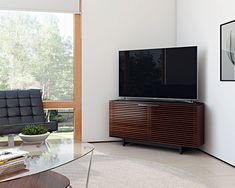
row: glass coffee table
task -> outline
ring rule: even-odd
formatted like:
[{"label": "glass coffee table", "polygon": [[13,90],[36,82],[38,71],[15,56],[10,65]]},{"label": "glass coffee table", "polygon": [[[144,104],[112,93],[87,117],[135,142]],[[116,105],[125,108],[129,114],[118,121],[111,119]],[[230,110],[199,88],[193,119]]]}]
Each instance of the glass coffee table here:
[{"label": "glass coffee table", "polygon": [[[69,178],[59,173],[52,171],[52,170],[69,163],[73,161],[81,159],[81,158],[90,154],[90,158],[87,173],[86,184],[86,188],[88,187],[90,170],[94,148],[92,144],[78,142],[71,139],[54,139],[45,141],[45,143],[41,144],[27,145],[22,143],[17,146],[13,147],[19,150],[28,151],[29,154],[26,160],[26,169],[10,175],[0,176],[0,188],[62,188],[66,188],[71,187]],[[1,147],[0,150],[2,149],[6,150],[6,147]]]}]

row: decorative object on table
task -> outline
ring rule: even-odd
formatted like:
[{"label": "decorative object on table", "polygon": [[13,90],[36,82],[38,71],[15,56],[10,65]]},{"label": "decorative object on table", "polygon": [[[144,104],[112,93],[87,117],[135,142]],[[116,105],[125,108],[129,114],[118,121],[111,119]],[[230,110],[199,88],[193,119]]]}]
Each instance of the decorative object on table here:
[{"label": "decorative object on table", "polygon": [[26,151],[20,151],[16,149],[7,149],[3,150],[0,150],[0,176],[1,176],[12,173],[20,171],[26,168],[25,163],[25,161],[27,157],[28,152]]},{"label": "decorative object on table", "polygon": [[32,125],[34,124],[30,125],[29,125],[22,129],[22,131],[19,135],[23,142],[26,143],[33,144],[37,143],[41,143],[45,141],[46,139],[50,134],[50,132],[48,132],[48,130],[44,125],[40,124]]},{"label": "decorative object on table", "polygon": [[223,81],[235,81],[235,20],[231,21],[223,24],[221,24],[220,29],[220,80]]}]

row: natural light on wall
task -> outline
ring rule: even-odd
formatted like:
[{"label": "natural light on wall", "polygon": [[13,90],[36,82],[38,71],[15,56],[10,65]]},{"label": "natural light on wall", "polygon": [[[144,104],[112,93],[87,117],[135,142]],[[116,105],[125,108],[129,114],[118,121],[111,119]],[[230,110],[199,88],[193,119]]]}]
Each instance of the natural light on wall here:
[{"label": "natural light on wall", "polygon": [[17,89],[41,88],[44,100],[73,100],[73,34],[74,25],[73,14],[69,13],[55,13],[33,12],[11,11],[0,11],[0,86],[0,90]]}]

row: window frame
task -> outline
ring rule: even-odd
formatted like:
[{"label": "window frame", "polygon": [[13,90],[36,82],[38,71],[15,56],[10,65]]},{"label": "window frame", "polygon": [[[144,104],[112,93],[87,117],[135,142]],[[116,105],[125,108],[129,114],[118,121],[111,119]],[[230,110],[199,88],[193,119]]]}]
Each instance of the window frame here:
[{"label": "window frame", "polygon": [[43,107],[46,109],[53,109],[68,108],[72,108],[74,112],[74,139],[80,141],[82,140],[82,53],[81,32],[81,14],[74,14],[74,39],[73,43],[74,47],[74,75],[73,73],[74,79],[73,83],[74,85],[74,93],[73,100],[60,101],[43,101]]}]

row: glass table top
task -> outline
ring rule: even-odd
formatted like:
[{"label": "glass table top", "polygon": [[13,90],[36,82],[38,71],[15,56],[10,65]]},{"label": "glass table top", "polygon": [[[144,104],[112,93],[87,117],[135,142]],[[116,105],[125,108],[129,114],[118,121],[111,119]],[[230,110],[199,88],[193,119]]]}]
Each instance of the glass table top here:
[{"label": "glass table top", "polygon": [[66,164],[87,155],[88,154],[93,152],[94,148],[93,144],[83,143],[79,142],[72,139],[54,139],[52,140],[48,139],[45,143],[41,144],[29,145],[23,144],[23,143],[18,146],[13,147],[9,148],[5,147],[0,147],[0,151],[13,148],[17,150],[23,151],[27,151],[29,152],[28,156],[26,160],[26,170],[20,171],[12,175],[8,175],[0,176],[0,183],[3,182],[32,175],[50,170]]}]

